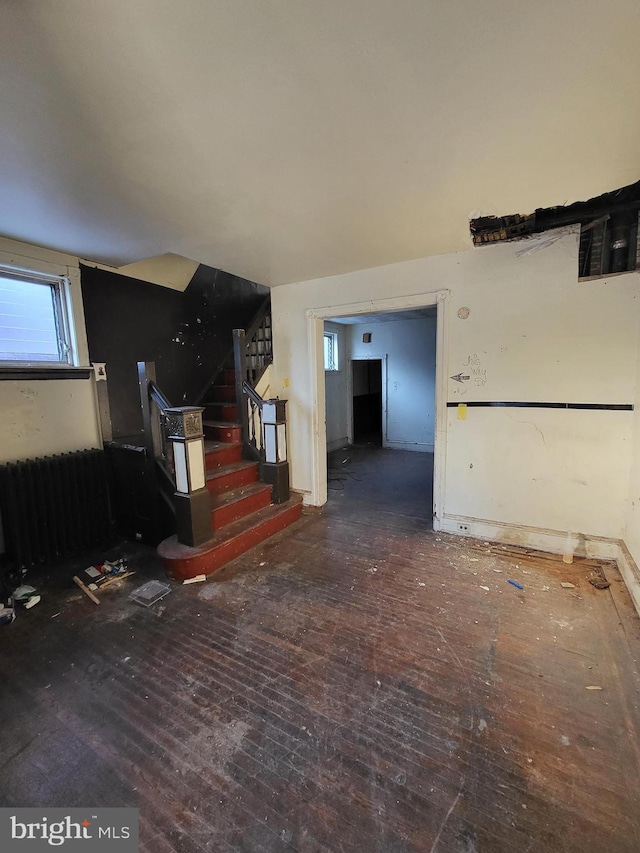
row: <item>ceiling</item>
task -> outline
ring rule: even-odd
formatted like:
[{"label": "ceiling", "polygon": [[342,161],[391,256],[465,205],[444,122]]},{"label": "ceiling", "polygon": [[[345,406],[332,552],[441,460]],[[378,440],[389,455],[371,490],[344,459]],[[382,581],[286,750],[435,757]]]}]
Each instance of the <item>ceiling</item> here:
[{"label": "ceiling", "polygon": [[639,3],[635,0],[511,0],[270,0],[0,0],[0,234],[118,266],[162,254],[180,255],[271,286],[470,247],[468,216],[513,213],[589,198],[637,180],[640,174]]}]

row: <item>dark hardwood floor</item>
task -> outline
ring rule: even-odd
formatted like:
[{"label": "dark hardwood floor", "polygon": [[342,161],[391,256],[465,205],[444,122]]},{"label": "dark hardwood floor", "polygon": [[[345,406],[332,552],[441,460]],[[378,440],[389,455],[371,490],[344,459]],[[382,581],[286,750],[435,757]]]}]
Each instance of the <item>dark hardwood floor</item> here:
[{"label": "dark hardwood floor", "polygon": [[[14,806],[138,806],[141,814],[141,850],[156,853],[208,851],[360,851],[386,853],[636,853],[640,849],[639,692],[640,623],[616,570],[607,568],[611,589],[597,590],[587,582],[587,568],[539,558],[518,558],[477,542],[432,533],[430,515],[430,455],[352,447],[331,456],[330,504],[238,560],[203,584],[179,586],[149,610],[129,601],[128,592],[149,577],[164,577],[154,553],[129,543],[119,548],[139,574],[102,594],[103,604],[95,607],[70,582],[77,565],[55,568],[44,581],[42,603],[0,630],[0,804]],[[525,586],[522,592],[506,582],[511,578]]]}]

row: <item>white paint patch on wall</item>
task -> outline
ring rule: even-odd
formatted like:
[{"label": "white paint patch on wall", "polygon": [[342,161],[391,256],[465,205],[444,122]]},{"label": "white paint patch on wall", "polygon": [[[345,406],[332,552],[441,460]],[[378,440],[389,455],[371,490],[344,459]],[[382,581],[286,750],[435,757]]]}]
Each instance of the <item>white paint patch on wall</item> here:
[{"label": "white paint patch on wall", "polygon": [[457,409],[448,409],[445,514],[558,530],[568,530],[593,536],[621,536],[632,438],[633,412],[566,410],[492,407],[488,408],[468,408],[466,420],[457,420]]},{"label": "white paint patch on wall", "polygon": [[[487,401],[531,401],[633,404],[636,388],[640,276],[636,273],[588,282],[577,281],[578,231],[536,253],[518,258],[513,243],[428,258],[272,289],[276,382],[289,381],[292,487],[312,493],[313,482],[311,409],[314,405],[305,312],[330,307],[339,317],[341,305],[368,304],[375,313],[377,300],[431,295],[446,288],[450,295],[449,345],[444,357],[448,375],[474,375],[474,381],[449,381],[448,400],[456,402]],[[445,475],[446,485],[445,513],[565,530],[578,527],[581,531],[619,538],[623,533],[629,487],[632,417],[618,412],[497,409],[453,424],[450,417]],[[546,435],[543,443],[537,429],[516,421],[533,419]],[[457,310],[463,306],[471,309],[467,320],[457,318]],[[487,475],[481,483],[474,466],[479,463]],[[467,447],[473,447],[474,459],[467,460]],[[473,366],[484,372],[476,376],[467,369]]]},{"label": "white paint patch on wall", "polygon": [[94,389],[91,380],[73,380],[24,381],[0,381],[0,404],[2,411],[0,422],[0,463],[84,449],[101,447],[101,443],[96,416]]},{"label": "white paint patch on wall", "polygon": [[[386,417],[386,437],[385,446],[393,448],[432,452],[434,445],[435,413],[435,367],[436,321],[434,317],[370,324],[364,323],[347,326],[351,358],[387,358]],[[362,336],[369,331],[372,336],[371,343],[363,343]]]},{"label": "white paint patch on wall", "polygon": [[327,451],[331,451],[346,445],[348,441],[348,421],[347,408],[349,403],[347,386],[348,382],[347,341],[346,326],[325,321],[325,331],[334,332],[338,337],[338,371],[325,371],[325,386]]},{"label": "white paint patch on wall", "polygon": [[[0,462],[14,461],[57,453],[99,447],[101,443],[93,379],[20,380],[0,380]],[[81,291],[78,258],[39,247],[0,238],[0,262],[6,265],[68,277],[78,366],[88,366],[88,350]]]}]

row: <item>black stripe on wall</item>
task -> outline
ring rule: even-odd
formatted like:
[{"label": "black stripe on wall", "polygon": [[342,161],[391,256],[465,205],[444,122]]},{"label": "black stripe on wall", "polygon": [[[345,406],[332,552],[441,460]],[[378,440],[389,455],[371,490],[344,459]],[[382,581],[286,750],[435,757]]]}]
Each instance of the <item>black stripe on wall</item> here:
[{"label": "black stripe on wall", "polygon": [[527,402],[477,401],[458,401],[456,402],[447,402],[447,407],[454,408],[462,404],[468,407],[496,407],[519,408],[539,408],[562,409],[587,410],[634,411],[634,404],[613,404],[579,403],[541,402]]}]

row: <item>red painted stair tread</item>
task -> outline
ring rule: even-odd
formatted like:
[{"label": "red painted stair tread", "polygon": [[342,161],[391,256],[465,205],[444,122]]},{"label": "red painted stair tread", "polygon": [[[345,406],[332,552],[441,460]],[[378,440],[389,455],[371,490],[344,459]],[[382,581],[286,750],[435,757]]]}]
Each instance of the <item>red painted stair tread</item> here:
[{"label": "red painted stair tread", "polygon": [[269,505],[271,501],[271,486],[260,482],[254,482],[236,489],[231,490],[212,497],[212,519],[213,529],[217,531],[223,527],[249,515],[254,512]]},{"label": "red painted stair tread", "polygon": [[207,488],[214,494],[218,494],[254,482],[258,481],[258,463],[249,461],[239,461],[207,473]]},{"label": "red painted stair tread", "polygon": [[168,570],[175,579],[182,580],[201,574],[211,574],[236,557],[293,523],[301,517],[302,501],[300,496],[295,496],[284,504],[268,506],[217,531],[209,542],[194,548],[179,544],[175,536],[166,539],[158,546],[158,552]]}]

